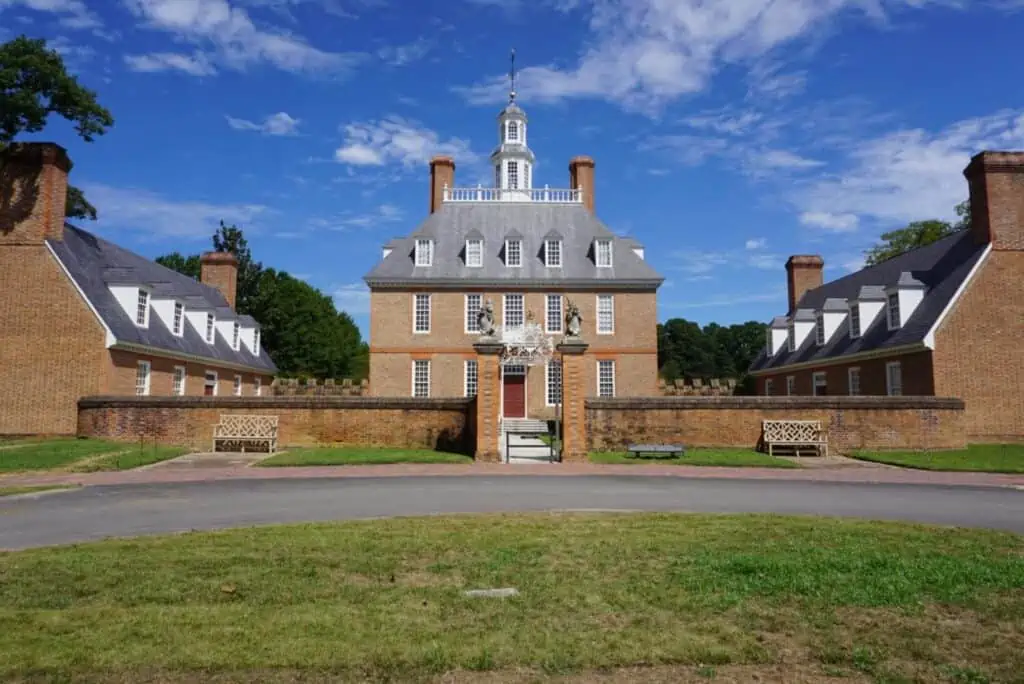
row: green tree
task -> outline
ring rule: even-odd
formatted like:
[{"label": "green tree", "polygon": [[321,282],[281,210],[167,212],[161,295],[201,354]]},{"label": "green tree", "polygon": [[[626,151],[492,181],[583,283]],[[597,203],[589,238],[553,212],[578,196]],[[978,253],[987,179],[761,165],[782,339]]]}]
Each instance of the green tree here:
[{"label": "green tree", "polygon": [[[56,114],[71,122],[80,138],[89,143],[114,124],[112,114],[98,103],[94,92],[81,85],[75,76],[69,74],[59,53],[46,47],[45,39],[34,40],[21,36],[0,45],[0,149],[13,142],[18,135],[43,131],[50,114]],[[68,187],[66,213],[67,217],[95,220],[97,212],[78,188]]]},{"label": "green tree", "polygon": [[970,199],[956,205],[955,210],[959,220],[954,224],[936,219],[916,221],[903,228],[883,233],[880,242],[865,252],[867,265],[874,265],[918,248],[932,243],[956,232],[970,227],[972,218]]},{"label": "green tree", "polygon": [[765,336],[765,324],[754,321],[726,326],[711,322],[702,328],[696,323],[682,319],[671,319],[658,326],[658,360],[661,376],[669,383],[678,378],[737,378],[739,385],[738,393],[749,385],[746,381],[748,368],[764,346]]},{"label": "green tree", "polygon": [[170,254],[158,257],[154,260],[159,264],[197,280],[199,280],[201,273],[201,268],[200,257],[197,255],[192,255],[187,257],[178,252],[175,252]]},{"label": "green tree", "polygon": [[228,225],[221,219],[217,232],[212,237],[214,250],[220,252],[231,252],[238,260],[238,274],[236,300],[236,308],[240,313],[253,315],[254,300],[258,295],[260,281],[263,271],[262,263],[254,261],[247,241],[241,229],[234,225]]}]

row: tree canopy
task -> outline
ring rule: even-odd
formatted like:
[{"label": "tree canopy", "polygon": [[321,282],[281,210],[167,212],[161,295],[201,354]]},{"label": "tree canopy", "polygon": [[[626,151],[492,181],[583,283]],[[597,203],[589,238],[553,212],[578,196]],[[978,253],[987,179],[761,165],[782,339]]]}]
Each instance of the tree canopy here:
[{"label": "tree canopy", "polygon": [[[269,268],[254,260],[242,229],[221,222],[211,241],[215,250],[234,254],[239,261],[236,303],[237,313],[250,315],[260,322],[262,344],[278,367],[281,375],[323,378],[365,378],[368,373],[368,347],[362,340],[358,327],[348,313],[337,311],[333,299],[317,289],[285,272]],[[200,255],[186,255],[176,252],[156,258],[156,262],[198,280],[201,270]]]},{"label": "tree canopy", "polygon": [[936,219],[911,222],[908,226],[881,234],[881,241],[866,252],[866,262],[868,266],[877,264],[907,252],[927,245],[970,226],[971,220],[970,202],[968,200],[956,206],[956,212],[959,218],[958,222],[954,224]]},{"label": "tree canopy", "polygon": [[[60,54],[54,50],[47,48],[45,40],[21,36],[0,45],[0,149],[11,143],[21,134],[38,132],[44,129],[51,114],[56,114],[70,121],[83,141],[91,142],[113,125],[114,120],[110,112],[98,103],[95,92],[81,85],[74,75],[69,74]],[[70,186],[68,190],[66,213],[67,217],[95,220],[98,212],[87,200],[80,189]]]},{"label": "tree canopy", "polygon": [[658,362],[662,377],[669,382],[682,378],[737,378],[742,382],[747,374],[747,370],[765,343],[765,325],[755,321],[727,326],[711,323],[702,328],[697,323],[675,317],[658,326]]}]

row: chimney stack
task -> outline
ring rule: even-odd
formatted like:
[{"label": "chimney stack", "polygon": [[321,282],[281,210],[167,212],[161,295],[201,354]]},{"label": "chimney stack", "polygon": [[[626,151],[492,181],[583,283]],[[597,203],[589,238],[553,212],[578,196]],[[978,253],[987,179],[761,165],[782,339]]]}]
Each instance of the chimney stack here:
[{"label": "chimney stack", "polygon": [[820,287],[823,283],[823,271],[824,261],[819,255],[794,255],[789,258],[786,264],[788,287],[789,313],[794,312],[800,300],[807,291]]},{"label": "chimney stack", "polygon": [[570,189],[581,189],[583,193],[583,204],[593,214],[595,206],[594,172],[595,164],[594,159],[588,156],[576,156],[570,160],[569,166],[570,180]]},{"label": "chimney stack", "polygon": [[236,303],[238,260],[235,255],[229,252],[209,252],[202,255],[201,260],[201,272],[200,281],[219,290],[227,300],[229,306],[234,310]]},{"label": "chimney stack", "polygon": [[68,174],[72,165],[65,149],[54,143],[13,143],[0,153],[0,244],[13,245],[41,245],[44,240],[63,240]]},{"label": "chimney stack", "polygon": [[1024,250],[1024,152],[985,151],[974,156],[964,172],[969,184],[972,222],[970,229],[977,245],[991,243],[994,250]]},{"label": "chimney stack", "polygon": [[454,188],[455,168],[455,161],[452,157],[439,155],[433,157],[430,161],[430,213],[434,213],[441,208],[444,198],[444,187]]}]

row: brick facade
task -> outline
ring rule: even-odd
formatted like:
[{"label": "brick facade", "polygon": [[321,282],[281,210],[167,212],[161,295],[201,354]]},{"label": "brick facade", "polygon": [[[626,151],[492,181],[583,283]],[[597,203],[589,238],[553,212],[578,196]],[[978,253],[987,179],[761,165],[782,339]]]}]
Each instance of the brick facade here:
[{"label": "brick facade", "polygon": [[932,355],[931,351],[919,351],[900,355],[884,356],[791,370],[784,370],[757,378],[757,394],[764,396],[768,394],[766,389],[767,381],[772,380],[772,396],[786,396],[786,378],[793,375],[795,384],[794,396],[813,396],[813,375],[817,372],[826,372],[827,386],[827,396],[849,396],[849,368],[860,368],[860,396],[884,396],[888,394],[886,382],[886,363],[897,361],[901,363],[904,396],[934,396],[936,392],[933,382]]},{"label": "brick facade", "polygon": [[586,401],[587,435],[590,449],[596,451],[622,450],[630,443],[679,443],[691,447],[754,447],[760,441],[763,419],[820,420],[828,430],[830,453],[846,453],[859,449],[957,449],[966,446],[964,426],[964,404],[961,400],[929,397],[840,397],[818,398],[745,397],[702,397],[698,398],[592,399]]},{"label": "brick facade", "polygon": [[175,366],[186,368],[185,396],[203,396],[207,371],[217,372],[217,396],[234,396],[234,377],[239,374],[242,378],[242,396],[256,396],[255,379],[259,377],[262,383],[262,392],[266,395],[270,394],[273,376],[256,374],[251,371],[232,369],[207,363],[162,357],[121,350],[110,350],[107,367],[107,381],[103,389],[104,394],[119,396],[130,396],[135,394],[138,361],[148,361],[151,365],[150,396],[171,396],[173,392],[173,378]]}]

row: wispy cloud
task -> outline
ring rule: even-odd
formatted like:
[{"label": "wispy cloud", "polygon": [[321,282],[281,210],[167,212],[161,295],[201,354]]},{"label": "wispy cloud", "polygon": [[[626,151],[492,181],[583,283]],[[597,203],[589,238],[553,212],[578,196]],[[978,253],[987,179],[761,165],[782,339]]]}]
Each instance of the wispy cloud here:
[{"label": "wispy cloud", "polygon": [[731,295],[724,295],[687,301],[668,301],[661,304],[662,307],[670,310],[677,309],[724,308],[747,304],[769,302],[777,302],[785,297],[785,292],[780,289],[771,289],[773,290]]},{"label": "wispy cloud", "polygon": [[780,267],[784,260],[778,255],[764,251],[767,242],[764,238],[747,240],[742,249],[713,251],[699,250],[676,250],[669,255],[672,263],[669,269],[683,273],[681,279],[685,281],[696,282],[714,279],[725,272],[740,269],[772,270]]},{"label": "wispy cloud", "polygon": [[382,120],[347,124],[342,128],[345,138],[343,143],[335,152],[335,158],[338,162],[353,166],[380,166],[395,164],[407,169],[425,165],[434,154],[445,154],[453,156],[461,163],[474,163],[478,156],[472,151],[468,141],[458,138],[443,140],[439,134],[417,122],[397,116],[390,116]]},{"label": "wispy cloud", "polygon": [[297,136],[300,120],[292,117],[287,112],[279,112],[268,116],[261,122],[257,122],[226,116],[227,121],[230,127],[237,130],[254,131],[270,136]]},{"label": "wispy cloud", "polygon": [[0,0],[0,15],[5,8],[14,7],[49,13],[57,15],[59,24],[65,28],[75,30],[99,29],[103,24],[96,14],[90,11],[82,0]]},{"label": "wispy cloud", "polygon": [[393,66],[403,66],[424,58],[434,46],[434,41],[426,37],[422,37],[409,43],[400,45],[391,45],[380,48],[377,52],[378,57],[387,64]]},{"label": "wispy cloud", "polygon": [[206,76],[216,74],[216,69],[205,55],[197,51],[191,54],[161,52],[138,55],[125,55],[124,60],[128,68],[133,71],[147,73],[167,71],[177,71],[194,76]]},{"label": "wispy cloud", "polygon": [[364,212],[343,212],[334,216],[313,218],[308,221],[309,228],[320,230],[329,230],[343,232],[359,229],[372,229],[400,221],[404,218],[404,212],[397,206],[385,203]]},{"label": "wispy cloud", "polygon": [[748,250],[760,250],[765,248],[767,244],[767,238],[756,238],[754,239],[748,239],[745,243],[745,248]]},{"label": "wispy cloud", "polygon": [[332,289],[332,294],[336,307],[341,311],[345,311],[351,315],[368,314],[370,307],[370,294],[368,289],[364,283],[351,283],[338,286]]}]

